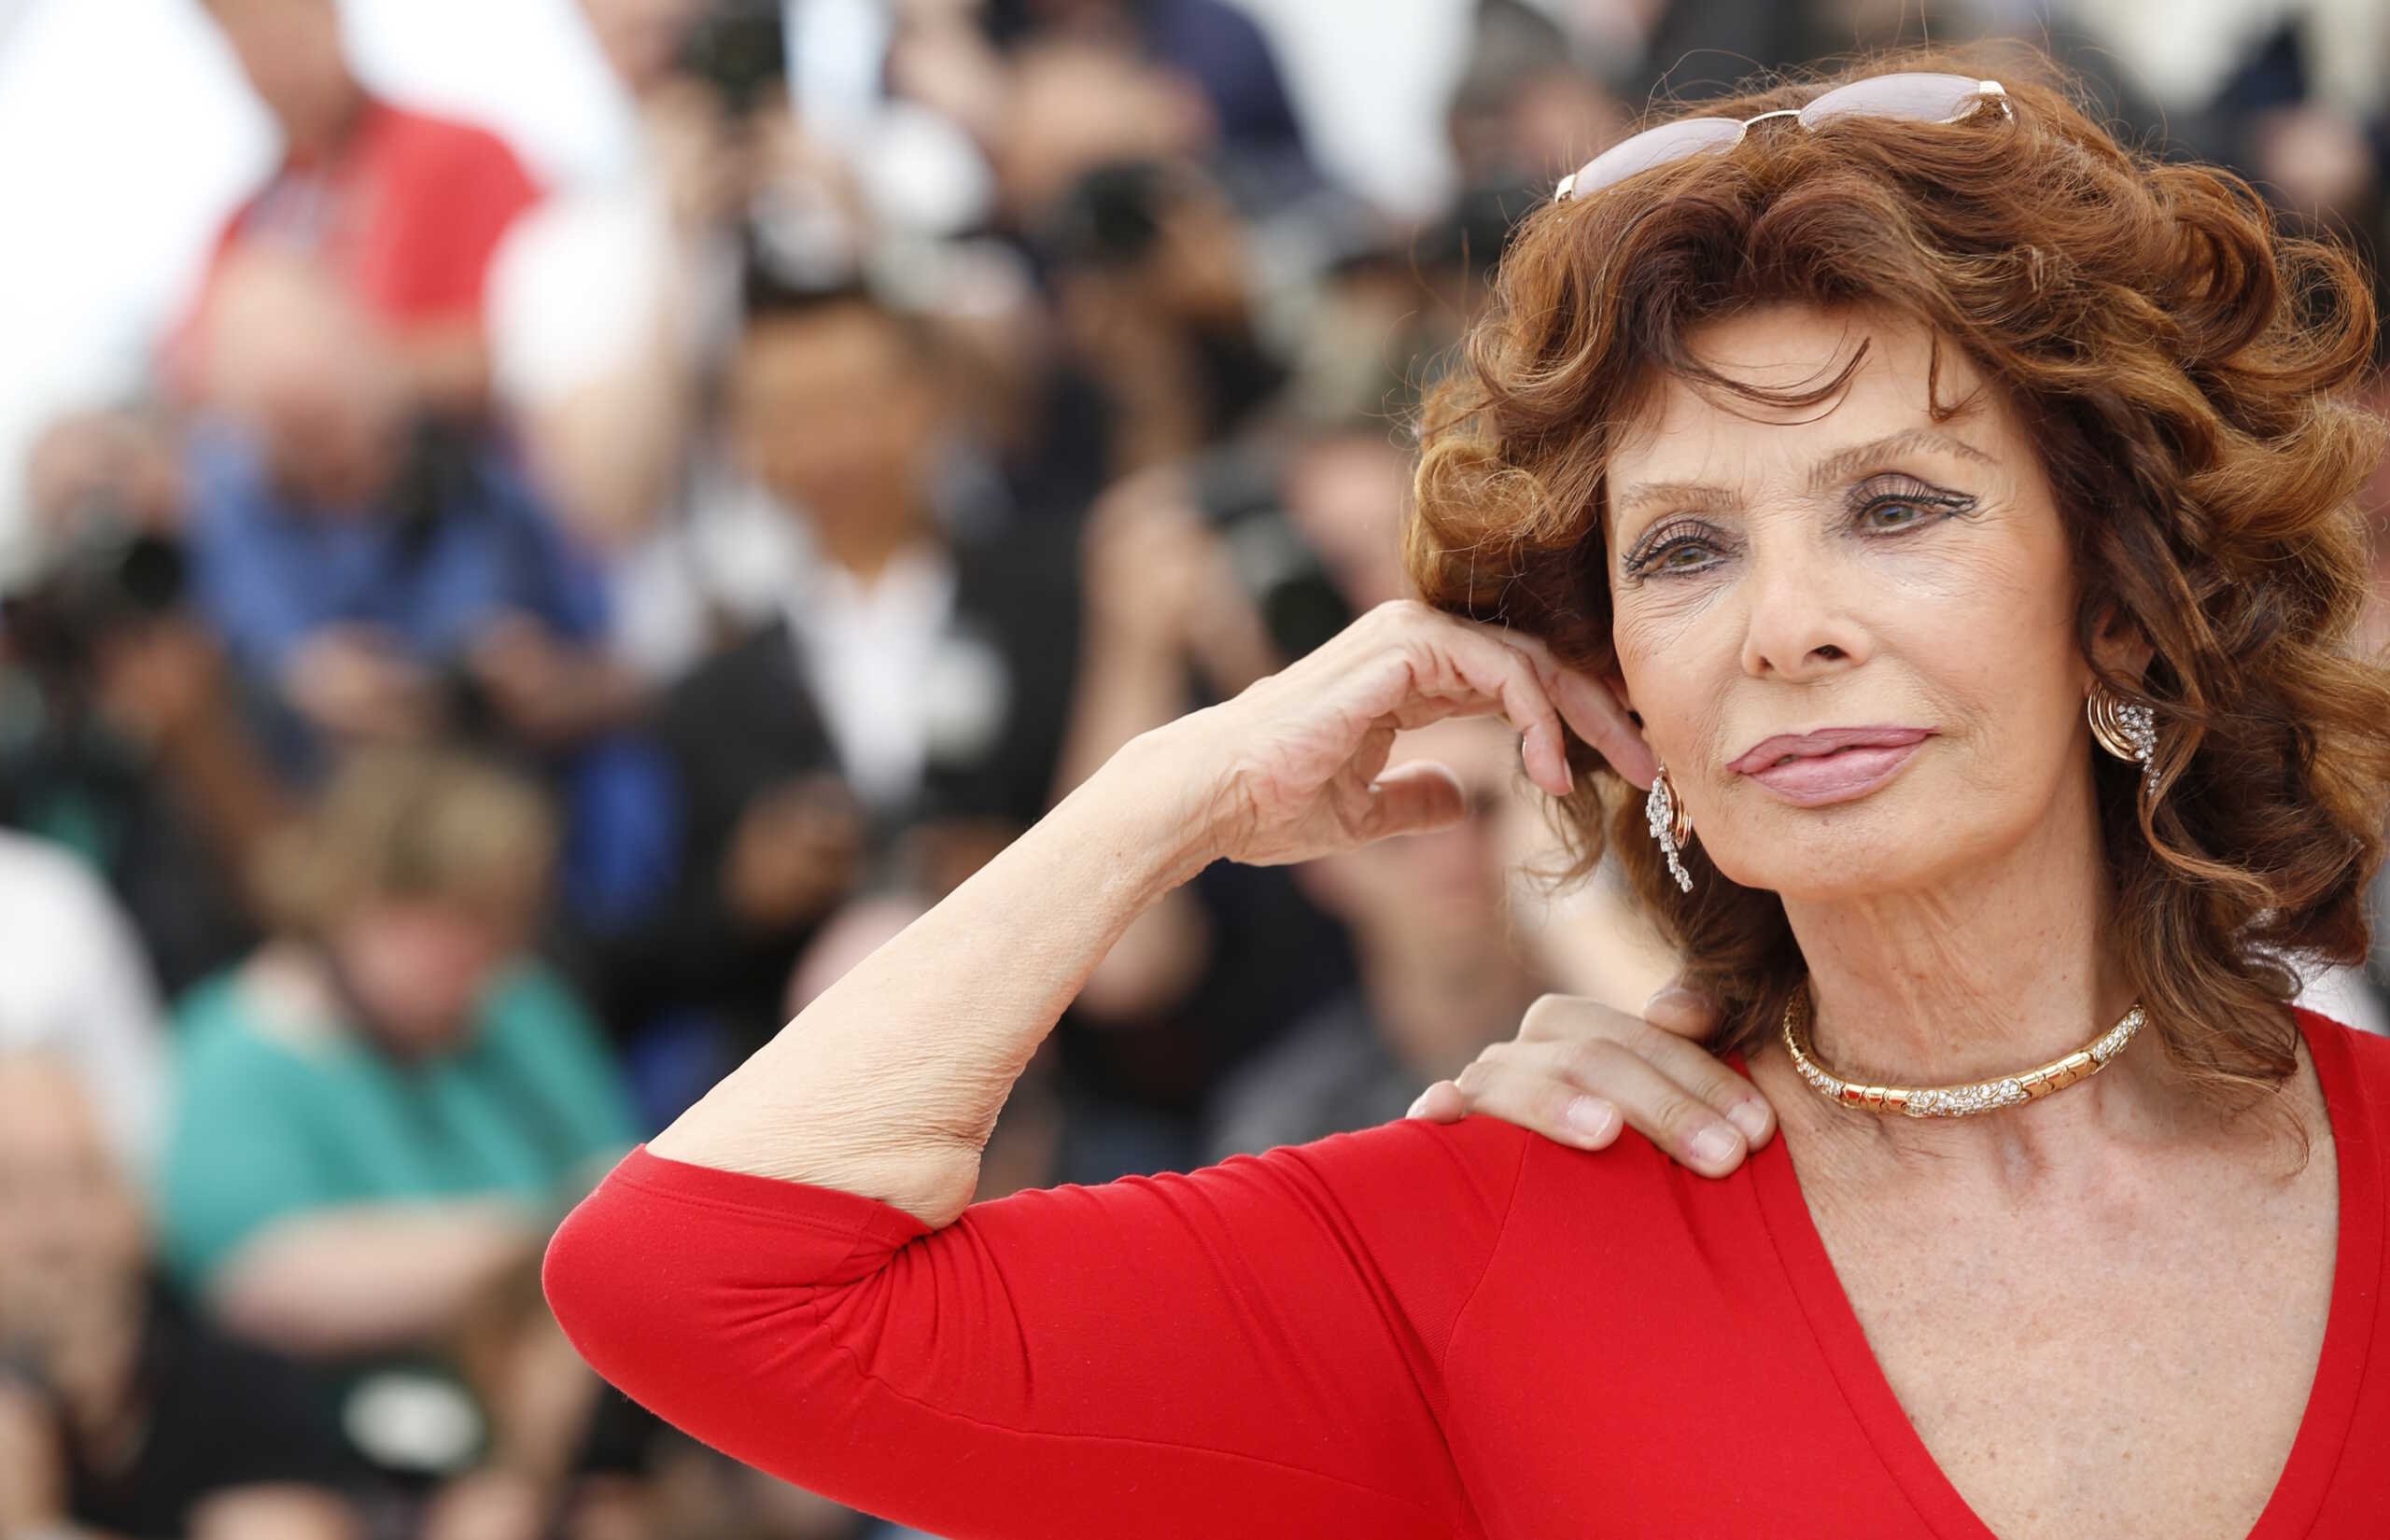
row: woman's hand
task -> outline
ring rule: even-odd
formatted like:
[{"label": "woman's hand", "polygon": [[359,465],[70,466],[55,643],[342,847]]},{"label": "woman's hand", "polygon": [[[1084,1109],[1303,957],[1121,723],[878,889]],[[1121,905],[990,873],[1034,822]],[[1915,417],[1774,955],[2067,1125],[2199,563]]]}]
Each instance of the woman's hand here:
[{"label": "woman's hand", "polygon": [[1454,1080],[1439,1080],[1425,1091],[1408,1114],[1447,1123],[1476,1112],[1497,1116],[1575,1147],[1599,1149],[1615,1140],[1624,1120],[1680,1163],[1708,1176],[1724,1176],[1774,1132],[1773,1109],[1753,1085],[1699,1045],[1717,1020],[1715,1004],[1694,991],[1673,985],[1652,999],[1640,1018],[1578,996],[1546,995],[1529,1008],[1515,1039],[1488,1047]]},{"label": "woman's hand", "polygon": [[1459,620],[1411,600],[1382,604],[1305,657],[1222,703],[1158,730],[1196,780],[1196,805],[1205,809],[1206,854],[1257,865],[1287,864],[1345,850],[1386,836],[1441,828],[1465,816],[1464,791],[1449,770],[1429,762],[1411,762],[1384,774],[1397,732],[1453,716],[1500,714],[1523,734],[1523,758],[1531,779],[1555,797],[1572,790],[1561,727],[1564,721],[1629,777],[1647,784],[1654,769],[1650,752],[1617,698],[1599,681],[1558,664],[1541,641],[1500,628]]}]

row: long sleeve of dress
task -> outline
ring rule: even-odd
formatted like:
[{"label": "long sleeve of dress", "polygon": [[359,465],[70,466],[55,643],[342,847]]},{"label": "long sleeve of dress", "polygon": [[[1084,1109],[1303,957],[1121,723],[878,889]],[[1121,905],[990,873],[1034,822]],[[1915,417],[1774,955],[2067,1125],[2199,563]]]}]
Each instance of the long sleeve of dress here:
[{"label": "long sleeve of dress", "polygon": [[900,1209],[851,1193],[687,1165],[636,1149],[569,1218],[549,1245],[543,1281],[557,1321],[598,1372],[664,1419],[734,1457],[862,1510],[958,1540],[1054,1536],[1439,1540],[1481,1533],[1442,1431],[1442,1355],[1500,1239],[1525,1155],[1519,1131],[1481,1116],[1447,1126],[1409,1119],[1185,1173],[1030,1191],[974,1206],[937,1232]]}]

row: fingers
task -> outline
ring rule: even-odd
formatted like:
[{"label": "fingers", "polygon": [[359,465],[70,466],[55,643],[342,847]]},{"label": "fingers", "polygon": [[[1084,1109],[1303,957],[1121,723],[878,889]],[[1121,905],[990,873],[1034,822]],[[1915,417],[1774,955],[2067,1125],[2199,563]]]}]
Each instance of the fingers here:
[{"label": "fingers", "polygon": [[1738,1075],[1694,1039],[1653,1026],[1646,1026],[1616,1044],[1645,1062],[1672,1084],[1695,1097],[1710,1111],[1731,1122],[1754,1148],[1766,1142],[1776,1127],[1772,1107],[1750,1082]]},{"label": "fingers", "polygon": [[1476,1112],[1488,1114],[1578,1148],[1599,1149],[1612,1142],[1625,1125],[1615,1103],[1553,1076],[1542,1067],[1487,1054],[1465,1069],[1458,1080],[1439,1081],[1425,1091],[1409,1114],[1449,1123]]},{"label": "fingers", "polygon": [[1469,1099],[1450,1079],[1443,1079],[1431,1084],[1412,1105],[1406,1116],[1424,1117],[1440,1122],[1456,1121],[1470,1111]]},{"label": "fingers", "polygon": [[1663,1012],[1675,1012],[1672,1030],[1586,1000],[1549,995],[1530,1009],[1516,1041],[1492,1045],[1455,1080],[1438,1082],[1414,1104],[1412,1113],[1447,1122],[1481,1111],[1579,1147],[1600,1148],[1616,1136],[1618,1117],[1680,1162],[1707,1174],[1722,1176],[1775,1133],[1774,1113],[1756,1088],[1703,1048],[1694,1033],[1714,1024],[1716,1006],[1690,990],[1663,991]]},{"label": "fingers", "polygon": [[1652,996],[1642,1010],[1643,1021],[1683,1038],[1699,1041],[1716,1028],[1722,1016],[1718,1002],[1679,980],[1673,981]]},{"label": "fingers", "polygon": [[[1544,685],[1534,658],[1490,628],[1474,627],[1418,606],[1417,616],[1429,622],[1426,638],[1463,693],[1497,705],[1505,718],[1523,734],[1522,755],[1527,771],[1537,784],[1555,796],[1566,796],[1573,788],[1559,713]],[[1415,684],[1422,694],[1450,696],[1454,689],[1422,678]]]},{"label": "fingers", "polygon": [[1639,1053],[1737,1126],[1753,1148],[1765,1144],[1776,1127],[1772,1106],[1751,1083],[1736,1074],[1702,1044],[1722,1017],[1720,1005],[1708,996],[1678,981],[1663,988],[1644,1006],[1641,1029],[1631,1028],[1617,1040]]},{"label": "fingers", "polygon": [[1497,627],[1505,641],[1533,661],[1542,683],[1568,727],[1604,757],[1616,771],[1638,788],[1648,790],[1657,774],[1657,762],[1625,707],[1604,683],[1560,662],[1541,638]]},{"label": "fingers", "polygon": [[[1750,1144],[1745,1134],[1709,1101],[1652,1060],[1620,1043],[1594,1038],[1560,1048],[1559,1075],[1574,1089],[1599,1095],[1616,1105],[1627,1122],[1677,1161],[1707,1175],[1722,1176],[1739,1166]],[[1665,1041],[1708,1058],[1680,1040],[1664,1035]]]},{"label": "fingers", "polygon": [[1560,718],[1532,659],[1520,650],[1484,632],[1455,627],[1448,644],[1449,653],[1468,685],[1500,703],[1504,715],[1523,735],[1522,754],[1528,772],[1539,786],[1556,796],[1566,796],[1573,788],[1573,777],[1568,765]]},{"label": "fingers", "polygon": [[1772,1109],[1752,1085],[1736,1073],[1702,1044],[1722,1015],[1713,1000],[1677,981],[1657,993],[1641,1018],[1579,996],[1547,995],[1533,1003],[1523,1021],[1518,1043],[1540,1046],[1556,1055],[1552,1073],[1574,1076],[1584,1090],[1619,1099],[1620,1091],[1600,1080],[1580,1055],[1584,1044],[1599,1040],[1623,1049],[1736,1126],[1751,1143],[1764,1143],[1775,1128]]},{"label": "fingers", "polygon": [[1399,834],[1422,833],[1457,823],[1468,816],[1467,793],[1457,776],[1444,764],[1430,761],[1411,761],[1384,772],[1371,785],[1372,803],[1360,833],[1370,841]]}]

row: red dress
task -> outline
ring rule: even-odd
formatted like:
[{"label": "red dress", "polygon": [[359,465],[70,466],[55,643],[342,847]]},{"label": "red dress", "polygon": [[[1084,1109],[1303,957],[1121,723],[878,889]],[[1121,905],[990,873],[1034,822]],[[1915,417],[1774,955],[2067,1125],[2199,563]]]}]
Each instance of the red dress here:
[{"label": "red dress", "polygon": [[[1722,1181],[1691,1174],[1634,1135],[1601,1153],[1577,1151],[1484,1115],[1448,1125],[1407,1119],[1188,1173],[1031,1191],[977,1205],[935,1234],[900,1209],[844,1192],[696,1167],[637,1150],[568,1218],[546,1253],[545,1288],[563,1328],[599,1373],[671,1422],[733,1456],[856,1507],[957,1540],[1310,1540],[1741,1535],[1993,1539],[1934,1463],[1879,1371],[1808,1214],[1781,1138]],[[2390,1533],[2390,1299],[2383,1252],[2390,1043],[2300,1012],[2334,1126],[2341,1202],[2335,1281],[2319,1368],[2288,1464],[2249,1540],[2380,1540]]]}]

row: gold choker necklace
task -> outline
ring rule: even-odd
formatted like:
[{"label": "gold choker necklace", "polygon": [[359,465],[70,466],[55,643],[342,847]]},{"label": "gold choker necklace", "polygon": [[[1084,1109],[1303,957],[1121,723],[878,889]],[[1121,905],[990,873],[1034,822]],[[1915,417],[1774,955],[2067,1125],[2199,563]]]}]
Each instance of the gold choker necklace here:
[{"label": "gold choker necklace", "polygon": [[1856,1084],[1839,1078],[1815,1062],[1809,1040],[1810,1004],[1806,985],[1789,1000],[1782,1022],[1783,1037],[1798,1073],[1821,1094],[1844,1105],[1879,1113],[1899,1112],[1913,1117],[1968,1115],[2035,1100],[2089,1077],[2114,1058],[2146,1021],[2145,1009],[2137,1002],[2121,1020],[2085,1047],[2020,1074],[1959,1085],[1926,1087],[1906,1087]]}]

